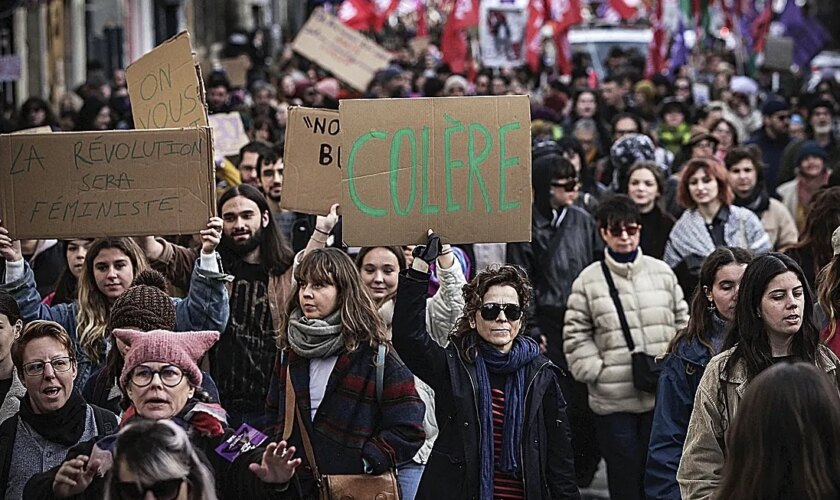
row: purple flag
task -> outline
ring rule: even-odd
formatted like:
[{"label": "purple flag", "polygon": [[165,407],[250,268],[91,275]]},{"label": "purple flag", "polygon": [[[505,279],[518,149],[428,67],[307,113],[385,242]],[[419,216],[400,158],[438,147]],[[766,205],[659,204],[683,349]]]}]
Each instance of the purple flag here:
[{"label": "purple flag", "polygon": [[794,45],[793,62],[801,68],[806,68],[815,55],[820,52],[830,39],[825,29],[816,19],[804,16],[801,10],[794,0],[787,0],[784,10],[778,17],[778,22],[785,26],[785,36],[792,38]]},{"label": "purple flag", "polygon": [[685,29],[682,16],[680,16],[679,23],[672,36],[671,54],[670,61],[669,75],[673,79],[680,67],[688,63],[688,51],[685,43],[684,34]]}]

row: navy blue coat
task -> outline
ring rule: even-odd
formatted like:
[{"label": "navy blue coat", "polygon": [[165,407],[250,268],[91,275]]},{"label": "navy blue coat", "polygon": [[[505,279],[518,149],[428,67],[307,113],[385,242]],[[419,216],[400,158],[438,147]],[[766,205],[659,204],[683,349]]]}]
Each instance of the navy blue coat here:
[{"label": "navy blue coat", "polygon": [[666,499],[681,500],[680,490],[676,477],[697,390],[706,366],[712,357],[710,350],[696,339],[687,342],[683,341],[677,344],[675,351],[666,356],[658,384],[645,476],[645,491],[648,499]]}]

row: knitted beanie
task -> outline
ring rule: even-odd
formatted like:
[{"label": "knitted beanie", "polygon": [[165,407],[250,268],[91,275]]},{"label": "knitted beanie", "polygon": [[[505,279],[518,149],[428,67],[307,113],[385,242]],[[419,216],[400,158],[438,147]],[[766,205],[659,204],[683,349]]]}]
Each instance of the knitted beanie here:
[{"label": "knitted beanie", "polygon": [[165,277],[159,272],[152,270],[146,270],[139,273],[135,278],[131,287],[118,297],[112,306],[106,330],[106,336],[114,329],[121,328],[129,328],[142,331],[161,330],[174,330],[176,325],[176,314],[174,305],[166,291],[167,285]]},{"label": "knitted beanie", "polygon": [[195,387],[200,386],[203,378],[197,363],[200,359],[218,339],[220,334],[215,331],[174,332],[165,330],[155,330],[148,332],[142,332],[124,329],[117,329],[112,332],[119,339],[131,346],[125,358],[125,362],[120,378],[121,387],[127,387],[127,383],[133,369],[145,362],[155,362],[171,364],[179,367]]}]

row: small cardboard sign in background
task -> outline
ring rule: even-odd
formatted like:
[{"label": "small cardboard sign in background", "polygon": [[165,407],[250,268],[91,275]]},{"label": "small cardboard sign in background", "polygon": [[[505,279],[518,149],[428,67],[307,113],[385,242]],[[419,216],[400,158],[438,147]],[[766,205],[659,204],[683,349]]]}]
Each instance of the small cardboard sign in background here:
[{"label": "small cardboard sign in background", "polygon": [[21,59],[19,55],[15,54],[0,56],[0,82],[7,82],[18,81],[21,76]]},{"label": "small cardboard sign in background", "polygon": [[34,128],[25,129],[13,132],[10,133],[14,135],[23,134],[37,134],[52,133],[52,130],[50,126],[44,125],[46,126],[32,127]]},{"label": "small cardboard sign in background", "polygon": [[209,116],[210,125],[213,129],[214,145],[216,159],[219,160],[226,156],[234,156],[239,154],[239,150],[250,141],[245,131],[241,116],[238,112],[232,112],[221,114],[213,114]]},{"label": "small cardboard sign in background", "polygon": [[360,33],[347,27],[336,17],[325,12],[321,9],[317,9],[312,14],[294,40],[292,46],[293,50],[331,72],[340,79],[360,91],[365,91],[374,74],[387,66],[391,58],[387,51]]},{"label": "small cardboard sign in background", "polygon": [[190,129],[178,129],[7,135],[0,136],[0,200],[0,218],[15,239],[63,239],[108,236],[131,236],[169,234],[194,234],[205,228],[209,217],[215,213],[214,166],[211,150],[212,131],[208,126]]},{"label": "small cardboard sign in background", "polygon": [[289,112],[285,138],[284,161],[284,182],[281,208],[307,213],[324,215],[328,213],[332,204],[340,202],[341,181],[340,156],[340,135],[339,112],[334,110],[299,107],[291,107]]},{"label": "small cardboard sign in background", "polygon": [[130,65],[125,71],[135,128],[145,129],[175,128],[208,125],[207,112],[204,104],[203,87],[199,79],[199,73],[193,59],[189,33],[182,32],[154,49]]},{"label": "small cardboard sign in background", "polygon": [[425,241],[427,229],[432,228],[448,243],[530,241],[531,219],[531,151],[529,98],[525,96],[456,98],[347,100],[340,101],[343,239],[346,244],[356,246],[416,244]]},{"label": "small cardboard sign in background", "polygon": [[763,65],[767,68],[777,71],[790,71],[793,62],[794,44],[794,40],[790,37],[786,37],[768,36],[766,40],[766,45],[764,53],[764,60]]},{"label": "small cardboard sign in background", "polygon": [[250,58],[246,55],[241,55],[235,58],[222,59],[220,63],[226,75],[231,86],[235,88],[244,88],[247,84],[247,75],[251,65]]}]

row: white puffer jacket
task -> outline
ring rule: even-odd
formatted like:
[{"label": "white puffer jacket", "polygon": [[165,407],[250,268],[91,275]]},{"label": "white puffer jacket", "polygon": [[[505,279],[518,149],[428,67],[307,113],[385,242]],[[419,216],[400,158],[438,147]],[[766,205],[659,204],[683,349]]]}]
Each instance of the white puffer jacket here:
[{"label": "white puffer jacket", "polygon": [[[655,396],[638,390],[633,387],[631,358],[600,262],[596,262],[584,269],[573,283],[572,291],[567,303],[564,325],[564,350],[572,376],[578,381],[588,384],[590,408],[597,414],[606,415],[619,412],[642,413],[653,409]],[[670,267],[662,261],[643,255],[640,248],[636,259],[629,263],[618,263],[605,250],[605,258],[615,283],[636,348],[652,355],[662,354],[677,330],[685,327],[688,319],[688,308],[676,277]]]}]

